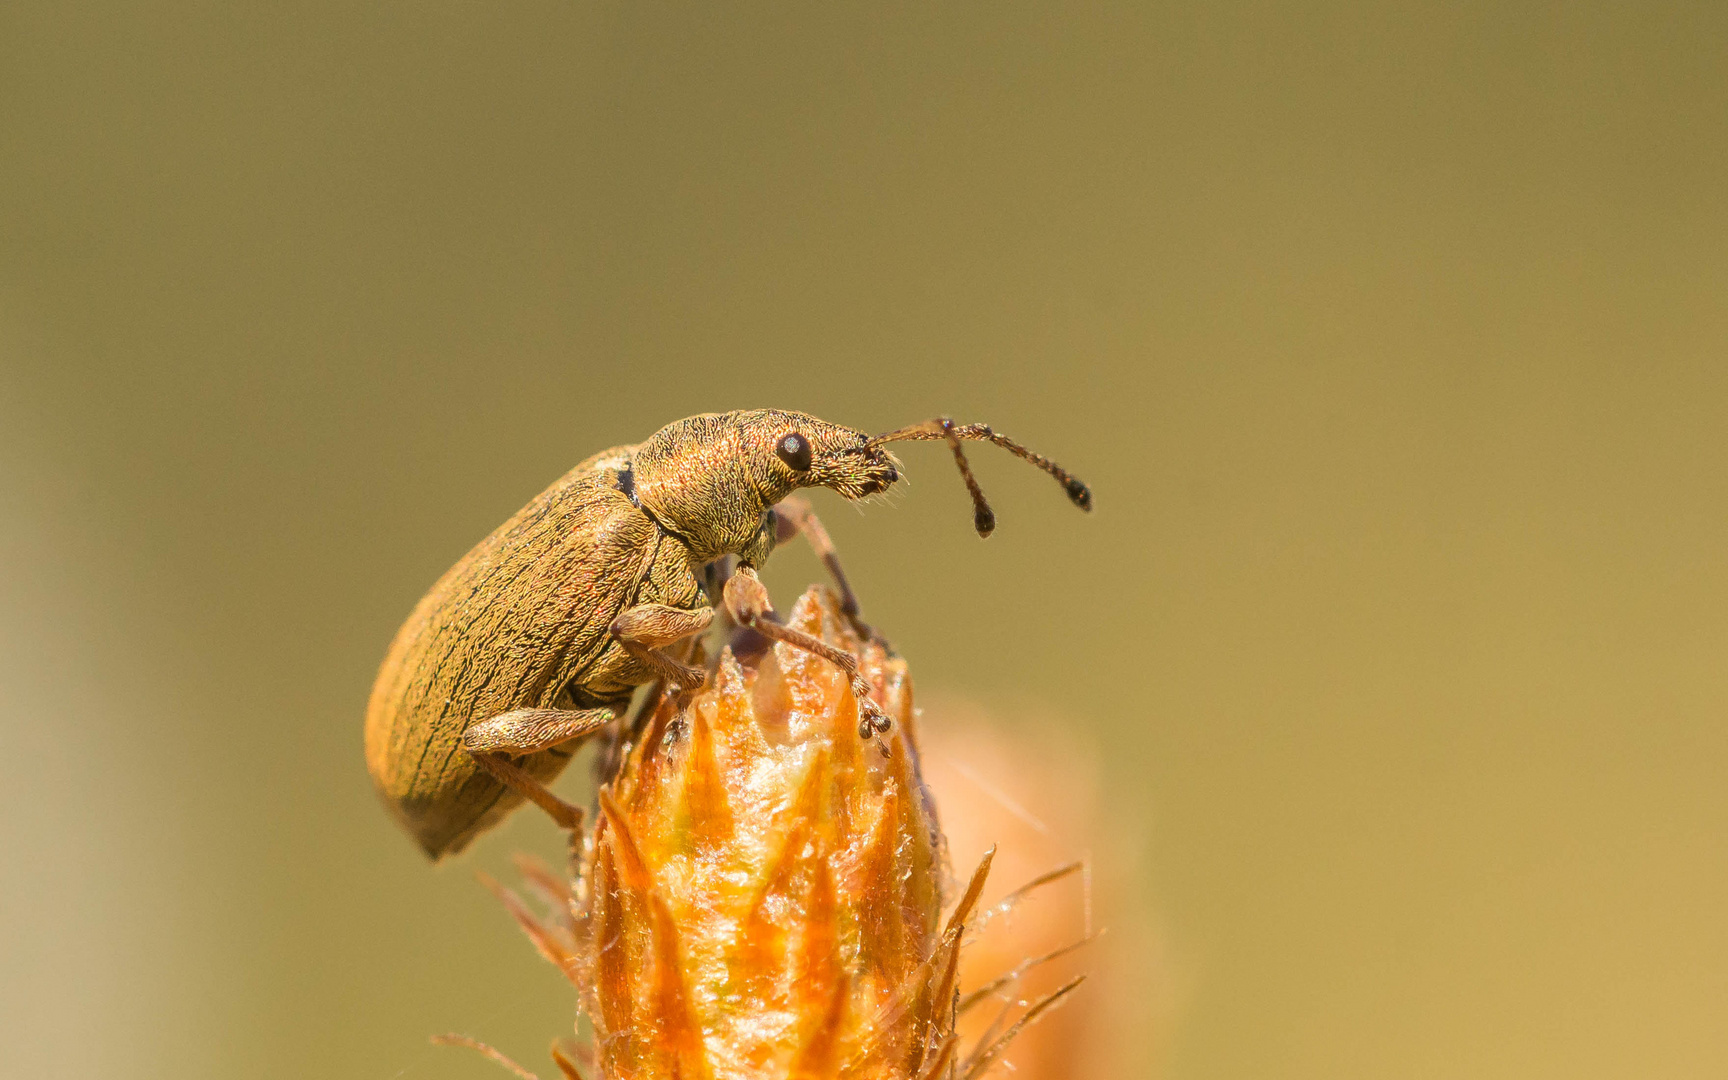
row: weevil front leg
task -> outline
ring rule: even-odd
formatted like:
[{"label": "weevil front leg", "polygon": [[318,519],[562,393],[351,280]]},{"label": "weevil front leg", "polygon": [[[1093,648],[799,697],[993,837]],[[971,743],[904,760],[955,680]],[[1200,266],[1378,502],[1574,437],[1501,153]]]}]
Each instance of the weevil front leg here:
[{"label": "weevil front leg", "polygon": [[752,567],[741,564],[726,582],[724,596],[727,609],[735,621],[771,639],[789,644],[820,656],[839,667],[847,676],[860,710],[859,735],[865,739],[884,732],[891,727],[891,720],[870,697],[871,685],[862,677],[855,657],[805,632],[786,626],[767,617],[773,611],[767,590]]},{"label": "weevil front leg", "polygon": [[829,573],[841,595],[841,610],[859,636],[890,648],[886,640],[861,619],[859,602],[845,574],[831,539],[808,501],[800,496],[792,496],[773,506],[778,543],[784,543],[796,535],[802,535]]},{"label": "weevil front leg", "polygon": [[553,794],[546,786],[515,764],[511,759],[533,753],[591,734],[613,720],[617,714],[610,707],[581,710],[519,709],[469,725],[462,737],[463,748],[496,780],[544,810],[561,827],[575,832],[582,827],[584,811]]}]

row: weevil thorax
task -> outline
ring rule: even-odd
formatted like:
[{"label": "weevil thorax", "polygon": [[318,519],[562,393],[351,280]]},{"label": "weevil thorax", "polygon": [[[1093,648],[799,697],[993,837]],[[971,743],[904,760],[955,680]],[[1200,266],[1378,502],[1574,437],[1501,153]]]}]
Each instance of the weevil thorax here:
[{"label": "weevil thorax", "polygon": [[695,558],[704,561],[752,550],[764,530],[764,513],[798,487],[825,486],[852,500],[884,490],[899,477],[891,458],[864,434],[802,413],[778,410],[745,410],[694,416],[664,427],[635,449],[632,469],[636,495],[643,508],[689,545]]}]

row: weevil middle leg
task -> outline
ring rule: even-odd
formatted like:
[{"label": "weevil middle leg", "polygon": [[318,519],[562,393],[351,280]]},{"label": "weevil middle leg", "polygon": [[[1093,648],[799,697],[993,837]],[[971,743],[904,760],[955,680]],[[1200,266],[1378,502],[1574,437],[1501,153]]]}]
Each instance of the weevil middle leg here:
[{"label": "weevil middle leg", "polygon": [[[686,708],[706,679],[704,667],[686,663],[666,650],[679,642],[688,642],[712,626],[715,615],[713,607],[686,609],[655,603],[643,603],[631,607],[614,620],[611,631],[623,649],[655,673],[655,686],[671,689],[674,703],[675,724],[679,724]],[[664,691],[656,689],[655,698]]]},{"label": "weevil middle leg", "polygon": [[[561,828],[580,829],[584,812],[555,795],[544,785],[509,760],[591,734],[617,717],[617,709],[600,708],[578,711],[534,709],[517,710],[471,725],[463,734],[463,747],[498,781],[542,808]],[[703,684],[705,673],[668,655],[663,648],[707,629],[715,615],[712,608],[689,610],[649,602],[626,609],[610,627],[620,646],[685,694]]]},{"label": "weevil middle leg", "polygon": [[665,651],[665,647],[705,631],[711,624],[715,614],[712,608],[684,609],[656,603],[642,603],[629,608],[616,618],[610,628],[621,647],[632,656],[680,691],[690,691],[699,688],[707,678],[703,670],[677,659]]}]

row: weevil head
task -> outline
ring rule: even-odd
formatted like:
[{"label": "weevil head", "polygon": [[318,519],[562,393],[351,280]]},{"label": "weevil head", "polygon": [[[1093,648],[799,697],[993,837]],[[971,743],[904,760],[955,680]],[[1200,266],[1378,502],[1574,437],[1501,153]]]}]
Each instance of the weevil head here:
[{"label": "weevil head", "polygon": [[800,413],[771,414],[761,425],[759,446],[768,448],[768,453],[759,455],[765,490],[779,491],[779,499],[798,487],[826,487],[852,501],[887,491],[900,477],[896,462],[887,451],[871,443],[867,434]]},{"label": "weevil head", "polygon": [[692,417],[667,426],[638,447],[633,460],[635,490],[641,503],[670,529],[685,538],[699,558],[744,551],[759,536],[765,511],[800,487],[827,487],[852,500],[883,492],[900,478],[893,458],[864,433],[797,412],[777,410],[748,410]]}]

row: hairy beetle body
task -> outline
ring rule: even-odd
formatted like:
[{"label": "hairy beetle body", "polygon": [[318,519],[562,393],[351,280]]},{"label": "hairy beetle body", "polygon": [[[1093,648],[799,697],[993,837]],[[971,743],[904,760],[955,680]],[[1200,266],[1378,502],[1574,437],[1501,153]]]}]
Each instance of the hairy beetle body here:
[{"label": "hairy beetle body", "polygon": [[944,420],[873,438],[801,413],[752,410],[696,416],[669,425],[641,444],[611,448],[580,463],[464,556],[420,601],[391,644],[370,697],[364,733],[367,767],[388,808],[433,859],[458,851],[528,797],[569,827],[581,814],[545,790],[584,737],[623,712],[635,688],[661,677],[682,692],[693,690],[702,678],[664,648],[706,628],[714,615],[700,582],[703,566],[725,555],[739,556],[740,569],[726,584],[726,607],[735,621],[833,660],[851,677],[866,737],[887,727],[850,655],[777,623],[754,571],[784,535],[804,530],[839,580],[854,618],[857,610],[820,526],[805,507],[777,508],[798,487],[825,486],[852,500],[885,490],[899,475],[881,442],[946,437],[979,506],[983,499],[959,449],[959,439],[995,440],[1058,476],[1073,492],[1078,480],[979,425],[961,429]]}]

